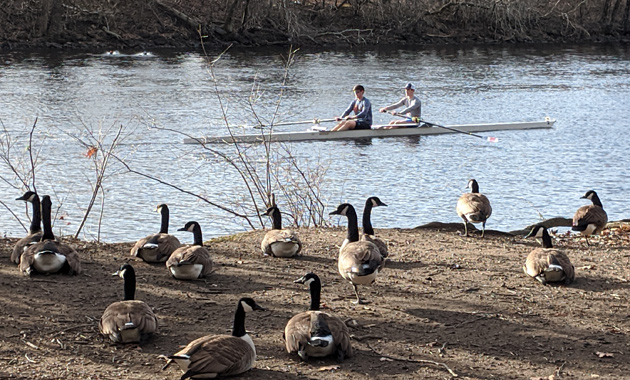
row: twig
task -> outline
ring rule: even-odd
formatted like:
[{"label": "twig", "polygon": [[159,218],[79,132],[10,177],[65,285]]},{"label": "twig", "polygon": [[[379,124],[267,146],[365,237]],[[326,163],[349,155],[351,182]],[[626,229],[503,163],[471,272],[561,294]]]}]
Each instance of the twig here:
[{"label": "twig", "polygon": [[430,364],[443,367],[454,377],[458,377],[458,375],[444,363],[429,360],[419,359],[408,359],[384,354],[378,351],[374,348],[368,343],[366,343],[369,349],[378,355],[392,360],[399,361],[415,363]]}]

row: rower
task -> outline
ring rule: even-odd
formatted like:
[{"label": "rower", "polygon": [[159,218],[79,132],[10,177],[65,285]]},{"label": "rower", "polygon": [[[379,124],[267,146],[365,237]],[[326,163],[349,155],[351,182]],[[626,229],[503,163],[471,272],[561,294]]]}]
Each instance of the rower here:
[{"label": "rower", "polygon": [[[402,115],[406,117],[405,119],[391,121],[384,129],[388,129],[412,127],[417,127],[419,124],[421,113],[421,102],[419,98],[415,96],[415,86],[411,83],[407,83],[404,88],[406,96],[396,103],[379,109],[380,112],[384,113],[388,111],[393,115]],[[393,111],[394,110],[404,106],[405,108],[399,112]],[[414,124],[416,125],[409,125]]]}]

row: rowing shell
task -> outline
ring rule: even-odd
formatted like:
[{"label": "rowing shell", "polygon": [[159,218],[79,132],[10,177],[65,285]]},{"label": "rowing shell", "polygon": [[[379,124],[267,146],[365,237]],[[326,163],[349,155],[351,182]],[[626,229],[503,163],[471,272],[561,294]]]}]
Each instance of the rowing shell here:
[{"label": "rowing shell", "polygon": [[374,129],[381,126],[375,126],[371,129],[361,130],[350,130],[333,132],[328,130],[288,132],[275,132],[269,133],[269,130],[262,130],[257,134],[249,134],[226,136],[214,136],[184,139],[184,144],[213,144],[222,143],[226,144],[237,143],[257,143],[265,141],[276,142],[331,140],[395,137],[448,134],[460,132],[469,133],[514,130],[545,129],[551,129],[556,120],[548,119],[544,121],[476,124],[444,125],[449,129],[438,127],[428,127],[385,129]]}]

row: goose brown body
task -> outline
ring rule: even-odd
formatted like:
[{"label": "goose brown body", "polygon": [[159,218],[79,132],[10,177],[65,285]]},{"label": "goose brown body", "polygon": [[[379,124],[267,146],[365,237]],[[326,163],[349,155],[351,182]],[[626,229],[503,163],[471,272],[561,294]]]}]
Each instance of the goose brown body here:
[{"label": "goose brown body", "polygon": [[352,205],[346,203],[341,205],[330,215],[342,215],[348,217],[348,228],[347,237],[340,248],[338,259],[338,270],[341,276],[353,285],[357,299],[355,303],[367,303],[359,297],[357,285],[368,285],[374,282],[383,265],[383,258],[378,248],[374,243],[367,241],[359,241],[358,225],[356,211]]},{"label": "goose brown body", "polygon": [[461,195],[457,202],[456,209],[458,216],[463,220],[465,228],[464,236],[469,236],[467,226],[468,228],[468,223],[482,223],[482,232],[481,237],[483,237],[485,233],[485,226],[487,219],[492,215],[492,208],[487,197],[479,192],[478,182],[474,179],[472,179],[467,183],[472,192]]},{"label": "goose brown body", "polygon": [[539,281],[544,285],[550,282],[563,282],[567,285],[574,281],[575,275],[574,267],[565,252],[552,247],[551,239],[545,227],[538,226],[533,228],[528,237],[534,236],[542,241],[542,247],[532,250],[529,254],[523,267],[523,271],[529,276]]},{"label": "goose brown body", "polygon": [[131,255],[141,258],[146,262],[157,263],[166,261],[175,250],[182,246],[178,238],[168,233],[169,221],[170,216],[168,206],[165,204],[159,204],[156,209],[161,215],[161,228],[159,233],[150,235],[138,240],[130,252]]},{"label": "goose brown body", "polygon": [[134,299],[136,282],[135,271],[130,264],[124,264],[116,274],[124,279],[124,300],[112,303],[107,307],[102,316],[99,323],[99,329],[100,333],[116,343],[136,343],[157,332],[158,326],[158,320],[149,305],[142,301]]},{"label": "goose brown body", "polygon": [[78,253],[69,245],[56,241],[52,231],[51,214],[51,201],[48,195],[42,197],[41,202],[41,211],[44,230],[40,241],[29,246],[25,249],[20,258],[19,268],[22,274],[30,276],[34,273],[49,274],[58,272],[72,275],[81,273],[81,265]]},{"label": "goose brown body", "polygon": [[292,257],[298,254],[301,250],[302,244],[296,232],[290,229],[282,229],[281,218],[281,214],[277,206],[271,206],[264,215],[271,216],[273,223],[273,227],[265,235],[261,243],[261,249],[263,254],[278,257]]},{"label": "goose brown body", "polygon": [[605,228],[608,221],[608,217],[596,192],[590,189],[582,198],[591,200],[593,204],[580,207],[574,215],[572,223],[572,230],[580,233],[581,235],[586,237],[586,241],[588,245],[588,236],[593,235],[598,235]]},{"label": "goose brown body", "polygon": [[213,262],[207,249],[203,245],[201,227],[197,222],[191,221],[178,231],[186,231],[193,232],[194,238],[193,244],[180,247],[174,251],[166,262],[166,266],[173,277],[183,280],[192,280],[208,276],[213,272]]},{"label": "goose brown body", "polygon": [[256,351],[253,341],[246,332],[244,327],[245,313],[254,310],[265,310],[249,298],[243,298],[239,300],[235,315],[232,335],[225,335],[205,336],[194,340],[182,349],[169,357],[176,362],[184,373],[180,380],[191,378],[212,378],[222,376],[236,375],[247,371],[254,366],[256,358]]},{"label": "goose brown body", "polygon": [[294,282],[307,284],[310,288],[311,300],[310,310],[295,315],[288,322],[284,330],[285,345],[287,352],[291,354],[296,353],[305,361],[310,357],[322,357],[334,354],[339,362],[352,355],[352,350],[348,328],[342,320],[338,317],[326,312],[319,311],[321,284],[319,277],[312,273],[309,273]]}]

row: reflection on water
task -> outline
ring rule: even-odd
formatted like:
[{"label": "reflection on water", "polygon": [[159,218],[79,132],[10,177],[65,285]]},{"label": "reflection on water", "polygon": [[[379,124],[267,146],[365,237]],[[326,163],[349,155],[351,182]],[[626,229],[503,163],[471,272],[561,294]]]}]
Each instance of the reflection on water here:
[{"label": "reflection on water", "polygon": [[[217,153],[181,144],[184,134],[194,136],[226,134],[226,125],[249,125],[271,121],[277,109],[276,122],[331,118],[341,113],[353,96],[351,88],[362,83],[375,109],[403,97],[402,85],[412,81],[423,104],[423,116],[427,121],[443,124],[542,120],[546,115],[558,120],[553,130],[492,132],[500,141],[495,145],[463,134],[432,136],[287,144],[286,150],[303,162],[328,168],[321,192],[331,208],[346,200],[360,207],[368,196],[377,195],[390,207],[372,216],[375,227],[411,227],[432,221],[457,222],[454,206],[469,178],[475,177],[495,209],[487,228],[507,230],[520,228],[543,217],[570,216],[585,201],[578,198],[591,188],[596,189],[611,220],[627,218],[628,177],[627,140],[630,82],[630,48],[622,45],[559,46],[555,45],[502,46],[447,46],[407,49],[386,48],[346,51],[301,50],[283,86],[285,49],[230,50],[210,71],[207,58],[195,53],[166,51],[142,52],[10,53],[0,56],[0,120],[9,137],[20,138],[11,152],[15,166],[30,168],[25,151],[29,133],[37,118],[33,147],[40,147],[36,180],[40,194],[51,194],[65,219],[55,221],[56,232],[74,233],[86,209],[95,180],[93,162],[85,157],[86,129],[112,140],[112,130],[123,124],[125,137],[117,153],[131,168],[174,185],[166,186],[148,178],[129,173],[115,161],[104,183],[105,206],[101,231],[106,241],[130,241],[159,229],[159,216],[152,211],[159,202],[170,204],[172,230],[190,220],[200,221],[206,237],[243,230],[242,221],[180,190],[190,191],[221,205],[237,206],[247,201],[247,189],[236,172],[220,158],[221,151],[233,153],[233,147],[221,147]],[[0,164],[0,199],[25,222],[24,205],[13,200],[22,193],[11,171],[5,163]],[[24,233],[13,216],[0,219],[0,232],[19,237]],[[98,203],[87,225],[87,237],[96,234],[101,210]],[[391,116],[374,112],[375,123],[389,123]],[[279,131],[305,130],[304,124],[278,127]],[[248,147],[248,152],[264,161],[264,153]]]}]

